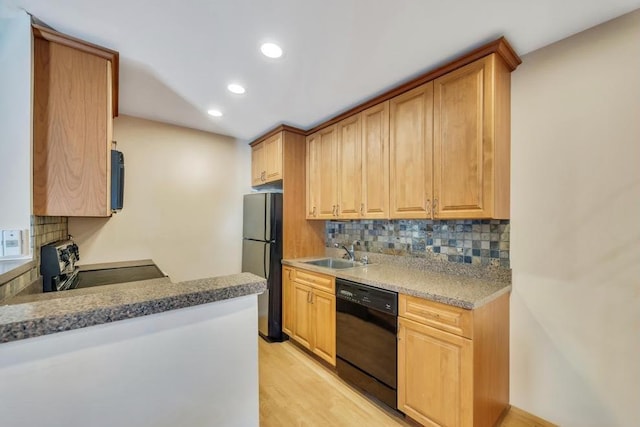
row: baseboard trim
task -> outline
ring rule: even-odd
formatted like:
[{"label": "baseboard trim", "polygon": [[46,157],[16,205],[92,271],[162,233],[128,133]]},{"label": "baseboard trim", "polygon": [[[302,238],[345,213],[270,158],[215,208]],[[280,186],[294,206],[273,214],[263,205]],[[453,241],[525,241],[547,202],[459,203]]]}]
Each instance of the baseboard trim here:
[{"label": "baseboard trim", "polygon": [[511,406],[509,412],[506,417],[503,418],[503,422],[508,418],[516,420],[522,421],[523,425],[534,427],[558,427],[557,425],[543,419],[539,417],[514,406]]}]

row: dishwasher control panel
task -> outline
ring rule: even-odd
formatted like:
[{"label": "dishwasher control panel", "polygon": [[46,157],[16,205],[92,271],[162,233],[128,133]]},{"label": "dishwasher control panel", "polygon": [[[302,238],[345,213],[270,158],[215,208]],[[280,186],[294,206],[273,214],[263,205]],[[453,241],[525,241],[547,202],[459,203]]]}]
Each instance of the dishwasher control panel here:
[{"label": "dishwasher control panel", "polygon": [[336,298],[342,299],[374,309],[396,315],[398,310],[398,298],[396,292],[386,290],[377,288],[359,283],[349,281],[342,279],[336,279]]}]

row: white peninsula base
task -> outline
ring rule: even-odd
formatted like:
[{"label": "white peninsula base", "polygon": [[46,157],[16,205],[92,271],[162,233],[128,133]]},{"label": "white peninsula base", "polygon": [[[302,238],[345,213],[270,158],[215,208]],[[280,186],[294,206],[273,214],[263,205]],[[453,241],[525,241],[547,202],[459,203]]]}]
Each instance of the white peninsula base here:
[{"label": "white peninsula base", "polygon": [[243,427],[259,425],[257,296],[254,294],[115,322],[6,343],[0,346],[0,424],[9,427],[56,426],[73,427],[146,427],[203,426]]}]

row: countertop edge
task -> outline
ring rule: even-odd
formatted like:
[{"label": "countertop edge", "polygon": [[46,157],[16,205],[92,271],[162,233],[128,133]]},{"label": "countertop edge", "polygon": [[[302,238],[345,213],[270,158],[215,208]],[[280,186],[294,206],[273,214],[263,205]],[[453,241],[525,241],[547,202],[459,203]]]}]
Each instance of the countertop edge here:
[{"label": "countertop edge", "polygon": [[[325,267],[316,266],[311,264],[306,264],[303,260],[321,259],[327,257],[309,257],[298,260],[294,259],[282,259],[282,265],[303,269],[319,273],[333,276],[337,278],[358,282],[367,285],[425,299],[469,310],[477,309],[506,293],[511,291],[512,285],[508,283],[496,282],[504,285],[494,292],[472,301],[438,294],[430,292],[407,288],[403,286],[391,283],[359,277],[352,274],[370,266],[383,264],[373,264],[337,270]],[[435,275],[445,277],[450,276],[444,273],[434,273]],[[479,283],[488,281],[484,279],[476,279]],[[472,277],[467,279],[474,280]]]},{"label": "countertop edge", "polygon": [[12,280],[21,275],[25,273],[36,266],[36,259],[26,259],[24,260],[7,260],[5,261],[17,262],[24,261],[24,262],[13,268],[1,274],[0,275],[0,287]]},{"label": "countertop edge", "polygon": [[[117,302],[116,292],[108,290],[100,298],[100,294],[90,295],[107,301],[105,304],[62,314],[34,315],[29,318],[14,321],[10,321],[0,324],[0,344],[18,340],[109,323],[158,313],[261,293],[267,288],[265,279],[246,273],[181,282],[176,284],[170,283],[164,284],[165,291],[169,290],[175,293],[155,298],[151,297],[132,302]],[[29,306],[33,307],[46,304],[50,301],[41,301],[16,305],[12,307]],[[220,281],[236,279],[242,282],[218,287]],[[73,302],[73,298],[86,298],[87,294],[74,297],[69,297],[69,301]],[[113,297],[116,301],[107,302]],[[128,291],[135,291],[134,287]]]}]

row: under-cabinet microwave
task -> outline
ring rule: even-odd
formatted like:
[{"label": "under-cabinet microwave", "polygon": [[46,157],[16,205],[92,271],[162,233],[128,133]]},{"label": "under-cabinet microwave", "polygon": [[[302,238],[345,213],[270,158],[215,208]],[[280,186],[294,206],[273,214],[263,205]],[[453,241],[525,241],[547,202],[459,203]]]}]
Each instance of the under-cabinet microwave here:
[{"label": "under-cabinet microwave", "polygon": [[115,150],[111,150],[111,210],[114,212],[123,209],[124,184],[124,156],[122,152]]}]

